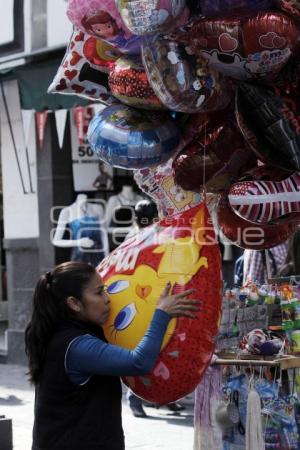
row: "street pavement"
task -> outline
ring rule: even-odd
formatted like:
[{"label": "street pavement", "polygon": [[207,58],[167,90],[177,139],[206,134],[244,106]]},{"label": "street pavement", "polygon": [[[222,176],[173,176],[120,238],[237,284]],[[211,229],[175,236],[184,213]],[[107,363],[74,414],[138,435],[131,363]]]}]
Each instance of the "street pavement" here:
[{"label": "street pavement", "polygon": [[[175,414],[165,408],[161,408],[157,410],[153,408],[145,408],[148,418],[134,418],[128,406],[124,395],[123,408],[123,422],[126,440],[126,450],[132,449],[151,450],[193,450],[193,407],[191,398],[186,399],[184,403],[187,409],[184,412]],[[33,420],[34,396],[34,392],[26,380],[26,368],[20,366],[6,365],[1,364],[0,367],[0,415],[4,415],[13,420],[13,432],[14,450],[31,450],[31,436]]]}]

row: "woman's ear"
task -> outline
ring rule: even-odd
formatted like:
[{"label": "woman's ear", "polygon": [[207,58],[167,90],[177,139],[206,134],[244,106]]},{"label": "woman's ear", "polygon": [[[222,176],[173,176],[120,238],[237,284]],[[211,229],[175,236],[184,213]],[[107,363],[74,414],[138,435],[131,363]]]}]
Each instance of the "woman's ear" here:
[{"label": "woman's ear", "polygon": [[76,312],[80,312],[81,310],[81,304],[78,299],[74,298],[76,297],[70,296],[72,297],[68,297],[66,301],[67,301],[67,304],[70,309]]}]

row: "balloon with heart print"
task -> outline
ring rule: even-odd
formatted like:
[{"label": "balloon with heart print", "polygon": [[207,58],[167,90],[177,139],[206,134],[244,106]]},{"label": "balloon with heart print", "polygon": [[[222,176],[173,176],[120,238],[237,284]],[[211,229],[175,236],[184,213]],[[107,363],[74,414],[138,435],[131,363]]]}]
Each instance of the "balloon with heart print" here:
[{"label": "balloon with heart print", "polygon": [[236,102],[236,115],[238,124],[248,143],[262,161],[280,168],[292,171],[300,171],[300,122],[299,118],[300,110],[297,96],[291,95],[280,96],[275,88],[266,88],[268,87],[242,82],[238,88]]},{"label": "balloon with heart print", "polygon": [[300,19],[300,4],[299,0],[277,0],[277,3],[278,7],[288,14],[295,18]]},{"label": "balloon with heart print", "polygon": [[205,16],[209,16],[222,15],[225,13],[232,13],[235,9],[248,10],[254,10],[258,11],[272,8],[275,2],[272,0],[213,0],[215,1],[207,0],[199,0],[201,11]]},{"label": "balloon with heart print", "polygon": [[293,173],[289,175],[283,172],[281,181],[269,180],[246,180],[238,182],[232,185],[229,192],[229,201],[231,206],[238,215],[247,220],[256,223],[271,223],[296,220],[300,219],[300,173]]},{"label": "balloon with heart print", "polygon": [[69,0],[67,11],[67,16],[74,25],[75,27],[97,39],[103,40],[112,46],[118,49],[123,53],[134,54],[140,54],[141,38],[132,34],[125,25],[117,8],[115,0]]},{"label": "balloon with heart print", "polygon": [[122,57],[117,60],[114,67],[109,74],[109,84],[112,94],[123,103],[137,108],[148,109],[153,109],[157,110],[166,109],[155,94],[148,80],[145,70],[139,57],[134,57]]},{"label": "balloon with heart print", "polygon": [[260,250],[271,248],[283,243],[287,241],[295,232],[299,226],[300,220],[285,223],[271,224],[255,224],[244,219],[237,215],[231,207],[229,203],[228,196],[224,194],[222,196],[218,206],[217,213],[218,227],[225,237],[235,245],[245,249]]},{"label": "balloon with heart print", "polygon": [[196,319],[192,320],[186,318],[172,319],[167,329],[156,365],[152,372],[144,376],[130,377],[122,377],[125,384],[131,388],[136,395],[157,404],[166,404],[182,397],[193,391],[200,380],[211,360],[214,350],[221,308],[221,268],[220,253],[206,205],[201,205],[160,221],[156,224],[141,230],[139,234],[130,238],[118,247],[114,252],[101,262],[97,269],[107,287],[111,303],[111,312],[103,329],[107,340],[111,343],[129,349],[134,349],[146,333],[160,296],[167,282],[171,282],[173,294],[191,288],[196,289],[193,298],[198,298],[203,302]]},{"label": "balloon with heart print", "polygon": [[171,157],[167,162],[153,168],[147,168],[134,171],[134,178],[139,188],[155,201],[157,206],[160,218],[168,217],[184,211],[188,210],[197,205],[202,201],[202,197],[200,194],[185,190],[175,183],[172,165],[173,160]]},{"label": "balloon with heart print", "polygon": [[218,112],[207,115],[202,115],[202,126],[197,137],[182,150],[176,157],[173,164],[174,174],[176,183],[186,190],[201,192],[205,182],[206,191],[214,193],[224,191],[229,189],[233,181],[238,180],[241,175],[247,170],[256,166],[256,158],[249,149],[242,135],[236,126],[234,115],[229,113]]},{"label": "balloon with heart print", "polygon": [[117,101],[110,95],[108,90],[107,77],[103,72],[108,72],[113,66],[120,54],[117,50],[103,41],[97,40],[77,29],[75,29],[70,40],[67,51],[54,79],[48,90],[49,93],[56,93],[78,95],[93,99],[101,100],[102,103],[111,104]]},{"label": "balloon with heart print", "polygon": [[208,62],[210,67],[215,69],[228,76],[239,80],[269,78],[280,71],[288,61],[296,48],[298,37],[298,28],[293,19],[277,11],[268,12],[248,13],[226,16],[221,18],[201,18],[191,23],[184,32],[179,32],[177,39],[185,43],[192,52],[205,58]]},{"label": "balloon with heart print", "polygon": [[185,47],[172,40],[171,40],[158,35],[153,37],[145,39],[142,46],[142,51],[143,63],[145,68],[151,85],[154,91],[164,105],[171,110],[188,113],[211,111],[223,109],[227,106],[231,98],[231,91],[221,74],[208,67],[206,61],[200,58],[196,58],[192,55],[188,54]]},{"label": "balloon with heart print", "polygon": [[186,7],[186,0],[160,0],[153,2],[154,1],[134,0],[115,0],[123,20],[128,29],[135,35],[143,35],[160,32],[168,31],[175,26],[181,26],[185,24],[189,17],[189,12]]},{"label": "balloon with heart print", "polygon": [[93,118],[90,124],[88,132],[88,140],[91,147],[94,150],[101,160],[115,167],[119,167],[125,169],[138,169],[157,165],[168,160],[175,153],[180,140],[180,132],[174,120],[171,119],[168,114],[135,109],[125,105],[120,104],[106,108]]}]

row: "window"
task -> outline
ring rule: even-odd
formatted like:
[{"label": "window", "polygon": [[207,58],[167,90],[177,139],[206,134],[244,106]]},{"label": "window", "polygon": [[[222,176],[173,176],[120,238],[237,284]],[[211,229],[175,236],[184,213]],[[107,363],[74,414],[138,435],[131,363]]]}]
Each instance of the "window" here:
[{"label": "window", "polygon": [[24,11],[23,4],[24,0],[5,0],[5,2],[1,3],[0,33],[0,57],[4,57],[3,56],[21,52],[24,50]]}]

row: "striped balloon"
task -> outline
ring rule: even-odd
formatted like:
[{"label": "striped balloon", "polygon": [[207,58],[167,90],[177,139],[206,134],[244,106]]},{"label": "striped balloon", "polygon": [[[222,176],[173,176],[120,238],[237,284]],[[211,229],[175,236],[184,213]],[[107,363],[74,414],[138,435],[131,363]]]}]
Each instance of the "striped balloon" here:
[{"label": "striped balloon", "polygon": [[291,220],[290,214],[294,213],[294,217],[299,219],[300,207],[300,173],[294,173],[286,179],[277,182],[271,181],[245,181],[234,184],[231,188],[229,194],[229,203],[236,213],[241,217],[249,221],[260,224],[273,222],[288,215],[288,220]]}]

